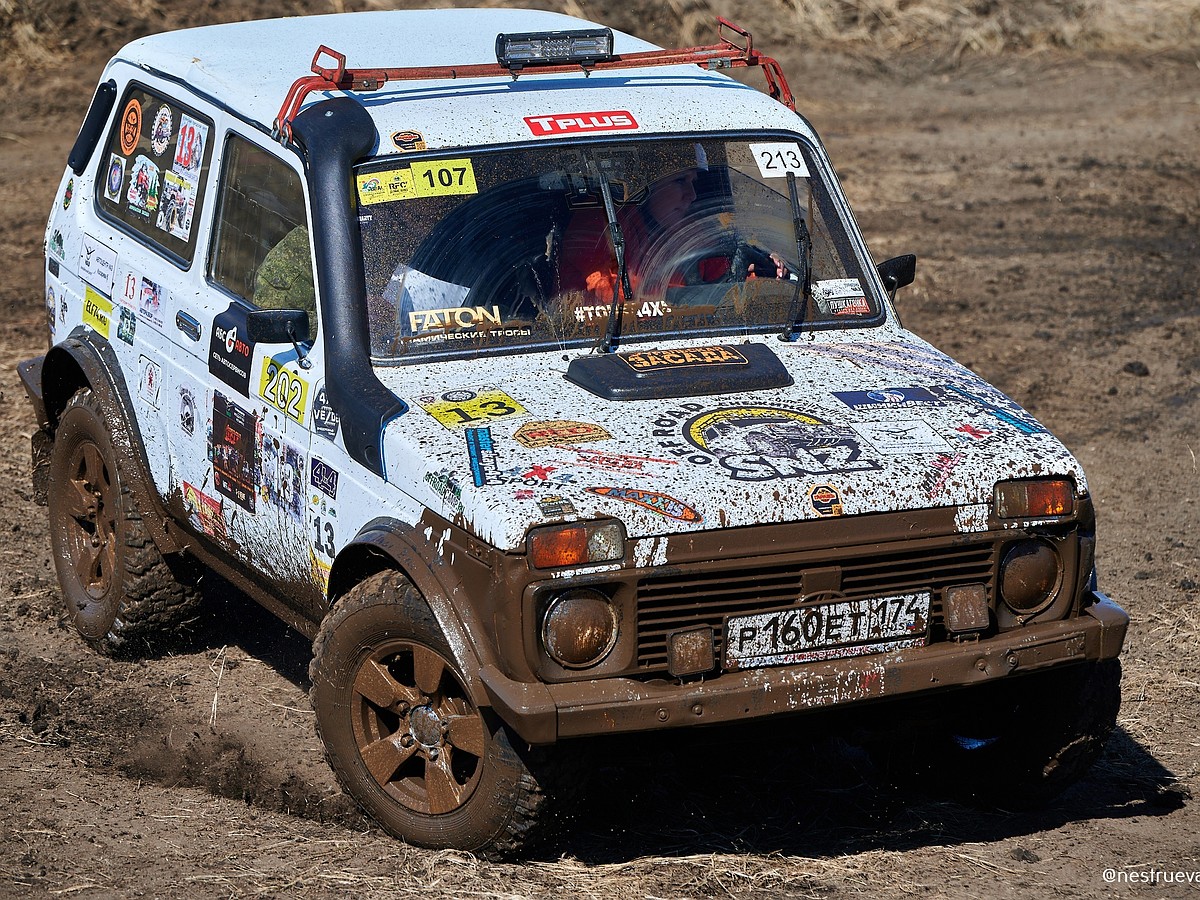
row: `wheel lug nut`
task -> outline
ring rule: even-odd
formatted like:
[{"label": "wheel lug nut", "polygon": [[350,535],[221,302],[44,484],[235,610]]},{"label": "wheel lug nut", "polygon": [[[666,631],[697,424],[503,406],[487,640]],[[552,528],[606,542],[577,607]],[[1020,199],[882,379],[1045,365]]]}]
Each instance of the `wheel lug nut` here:
[{"label": "wheel lug nut", "polygon": [[413,746],[415,739],[411,734],[405,734],[400,737],[400,742],[401,746],[407,748]]},{"label": "wheel lug nut", "polygon": [[428,751],[428,755],[431,760],[436,760],[439,755],[439,750],[435,747],[431,747]]},{"label": "wheel lug nut", "polygon": [[410,710],[410,705],[404,701],[398,701],[394,707],[396,713],[401,716],[407,716]]}]

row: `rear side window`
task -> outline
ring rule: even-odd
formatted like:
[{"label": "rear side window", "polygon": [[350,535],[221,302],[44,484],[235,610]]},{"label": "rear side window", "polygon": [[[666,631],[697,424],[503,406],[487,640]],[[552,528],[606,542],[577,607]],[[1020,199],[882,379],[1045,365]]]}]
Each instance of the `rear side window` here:
[{"label": "rear side window", "polygon": [[203,202],[210,157],[211,120],[174,100],[134,84],[117,105],[117,115],[98,174],[97,195],[100,210],[108,219],[113,219],[140,238],[187,265],[194,256],[198,221]]},{"label": "rear side window", "polygon": [[212,281],[252,305],[263,308],[303,309],[309,312],[310,338],[315,332],[315,292],[302,182],[295,169],[257,145],[235,135],[230,135],[225,149],[209,274]]}]

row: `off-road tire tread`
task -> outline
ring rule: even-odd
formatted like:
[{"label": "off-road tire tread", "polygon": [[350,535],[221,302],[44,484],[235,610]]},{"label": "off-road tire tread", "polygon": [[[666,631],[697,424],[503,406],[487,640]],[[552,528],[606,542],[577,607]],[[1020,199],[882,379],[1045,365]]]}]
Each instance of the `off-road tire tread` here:
[{"label": "off-road tire tread", "polygon": [[[509,815],[490,840],[481,846],[469,849],[485,859],[494,860],[513,859],[523,854],[545,836],[549,796],[542,783],[546,779],[554,779],[556,754],[536,748],[518,751],[520,739],[500,722],[498,739],[492,745],[501,752],[510,752],[526,770],[518,778],[518,796],[510,808]],[[313,657],[309,665],[310,699],[315,709],[317,705],[315,694],[319,661],[340,624],[355,612],[375,603],[393,604],[408,615],[423,615],[428,617],[427,625],[436,631],[438,627],[427,605],[414,585],[400,571],[388,569],[369,576],[348,590],[324,619],[313,644]],[[335,773],[339,773],[339,766],[328,751],[329,745],[321,735],[320,716],[317,716],[317,733],[326,749],[326,757]]]},{"label": "off-road tire tread", "polygon": [[[107,634],[99,640],[87,641],[93,648],[107,656],[128,658],[157,653],[169,648],[180,633],[197,620],[202,597],[199,587],[189,582],[195,573],[188,571],[177,574],[176,570],[194,568],[180,560],[169,563],[150,536],[128,486],[129,480],[115,448],[112,456],[116,463],[120,495],[121,520],[118,524],[125,548],[122,594],[116,617]],[[102,422],[106,420],[99,398],[89,387],[75,393],[64,408],[62,416],[75,407],[85,407]]]}]

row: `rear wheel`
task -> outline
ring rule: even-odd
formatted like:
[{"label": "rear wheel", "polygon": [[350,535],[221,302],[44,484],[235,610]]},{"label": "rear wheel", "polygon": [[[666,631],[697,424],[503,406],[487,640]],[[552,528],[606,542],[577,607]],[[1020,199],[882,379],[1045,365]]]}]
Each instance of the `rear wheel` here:
[{"label": "rear wheel", "polygon": [[200,600],[199,590],[176,575],[193,576],[168,563],[150,538],[121,473],[100,401],[91,389],[79,390],[66,405],[56,428],[48,466],[48,500],[52,546],[66,611],[78,632],[91,646],[108,655],[133,655],[164,649],[183,626],[195,619]]},{"label": "rear wheel", "polygon": [[516,750],[506,727],[474,702],[461,671],[429,609],[405,577],[389,570],[355,586],[327,617],[314,644],[311,697],[329,761],[344,789],[389,832],[412,844],[437,848],[449,847],[501,856],[513,853],[528,843],[539,821],[545,797],[525,758]]},{"label": "rear wheel", "polygon": [[1120,704],[1120,663],[1114,659],[1072,666],[1063,670],[1029,675],[940,697],[935,718],[919,718],[871,746],[877,764],[896,781],[957,799],[1002,808],[1032,808],[1045,804],[1081,779],[1099,756],[1115,724]]}]

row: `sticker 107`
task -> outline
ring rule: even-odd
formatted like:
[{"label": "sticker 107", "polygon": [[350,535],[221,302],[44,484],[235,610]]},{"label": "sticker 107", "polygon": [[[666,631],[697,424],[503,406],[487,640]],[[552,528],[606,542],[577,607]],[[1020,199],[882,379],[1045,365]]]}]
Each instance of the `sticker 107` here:
[{"label": "sticker 107", "polygon": [[277,409],[297,422],[303,424],[309,389],[308,382],[287,368],[276,357],[264,360],[259,389],[259,393]]}]

